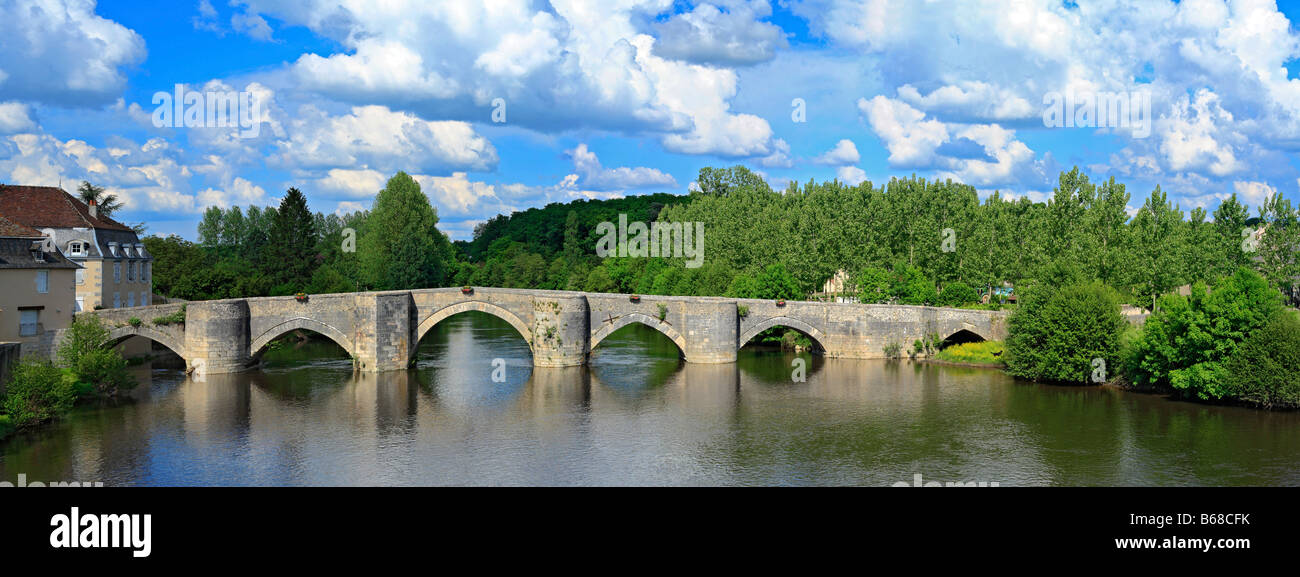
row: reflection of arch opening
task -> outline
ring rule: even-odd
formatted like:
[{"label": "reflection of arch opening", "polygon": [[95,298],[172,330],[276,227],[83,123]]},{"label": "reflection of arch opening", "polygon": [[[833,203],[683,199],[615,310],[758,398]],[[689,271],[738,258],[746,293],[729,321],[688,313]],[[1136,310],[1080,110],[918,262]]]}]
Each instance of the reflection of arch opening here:
[{"label": "reflection of arch opening", "polygon": [[814,349],[822,352],[826,351],[825,343],[826,337],[820,330],[800,320],[788,317],[773,317],[758,323],[740,335],[738,342],[739,347],[742,348],[758,335],[769,329],[780,326],[795,330],[810,338],[813,342]]},{"label": "reflection of arch opening", "polygon": [[143,324],[139,327],[127,326],[111,330],[108,339],[104,346],[111,348],[116,346],[131,337],[141,337],[161,344],[183,359],[188,359],[183,346],[176,342],[168,335]]},{"label": "reflection of arch opening", "polygon": [[979,334],[967,329],[961,329],[946,337],[940,344],[939,349],[941,350],[956,345],[978,342],[982,342],[987,340]]},{"label": "reflection of arch opening", "polygon": [[302,317],[296,317],[279,324],[267,330],[253,340],[250,346],[251,358],[260,358],[269,343],[282,335],[295,330],[308,330],[325,336],[341,347],[349,355],[355,358],[356,352],[352,342],[343,332],[338,329],[315,320]]},{"label": "reflection of arch opening", "polygon": [[460,313],[475,311],[482,312],[499,318],[509,323],[520,335],[528,345],[531,353],[533,339],[530,329],[519,317],[504,308],[490,303],[479,301],[467,301],[454,304],[438,310],[431,314],[418,325],[416,337],[411,344],[410,356],[414,361],[420,342],[432,328],[445,319]]},{"label": "reflection of arch opening", "polygon": [[631,324],[636,323],[645,325],[656,330],[665,336],[675,344],[681,354],[685,355],[686,343],[685,338],[671,325],[661,320],[638,313],[629,313],[618,318],[609,323],[605,324],[590,337],[589,351],[594,350],[599,343],[618,330]]}]

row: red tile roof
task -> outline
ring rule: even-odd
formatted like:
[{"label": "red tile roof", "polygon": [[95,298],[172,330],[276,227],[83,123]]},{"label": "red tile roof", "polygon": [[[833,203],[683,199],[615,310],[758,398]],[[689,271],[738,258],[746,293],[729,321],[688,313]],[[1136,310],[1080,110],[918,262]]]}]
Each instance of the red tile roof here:
[{"label": "red tile roof", "polygon": [[0,185],[0,213],[15,222],[34,228],[75,228],[80,227],[129,231],[133,229],[106,217],[91,217],[85,204],[59,187]]},{"label": "red tile roof", "polygon": [[17,223],[5,218],[0,213],[0,237],[10,237],[31,238],[44,236],[41,232],[27,226]]}]

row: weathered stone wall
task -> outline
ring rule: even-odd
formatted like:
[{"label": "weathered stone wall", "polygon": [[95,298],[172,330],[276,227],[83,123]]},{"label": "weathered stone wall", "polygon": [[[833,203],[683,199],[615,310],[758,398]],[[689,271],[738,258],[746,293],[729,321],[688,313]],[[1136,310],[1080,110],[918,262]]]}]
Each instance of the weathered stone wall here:
[{"label": "weathered stone wall", "polygon": [[1004,311],[985,311],[913,306],[840,303],[791,302],[779,307],[775,301],[741,300],[738,305],[748,308],[747,314],[740,322],[740,347],[764,330],[776,326],[785,326],[805,333],[818,343],[828,356],[847,358],[883,358],[885,346],[895,342],[906,349],[915,341],[933,334],[945,339],[965,329],[986,340],[1004,340],[1006,336],[1006,317],[1010,314]]}]

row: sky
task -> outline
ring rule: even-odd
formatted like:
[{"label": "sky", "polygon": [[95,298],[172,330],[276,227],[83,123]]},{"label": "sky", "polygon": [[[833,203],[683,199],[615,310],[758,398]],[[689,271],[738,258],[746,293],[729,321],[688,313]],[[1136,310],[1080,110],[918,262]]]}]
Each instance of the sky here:
[{"label": "sky", "polygon": [[[1157,184],[1183,209],[1213,208],[1233,193],[1253,208],[1273,193],[1300,200],[1300,35],[1295,26],[1300,0],[1067,1],[1055,0],[396,0],[206,0],[188,1],[0,0],[0,15],[12,31],[0,37],[0,183],[75,187],[86,179],[126,201],[118,220],[193,239],[204,208],[275,204],[289,186],[303,190],[316,212],[343,213],[368,208],[387,179],[401,169],[415,177],[440,214],[439,228],[458,241],[469,239],[476,224],[503,213],[578,199],[689,191],[700,167],[745,164],[777,188],[811,179],[882,183],[907,175],[962,181],[987,194],[1047,200],[1061,171],[1077,166],[1099,181],[1112,176],[1128,186],[1134,213]],[[239,104],[229,121],[184,113],[218,103],[229,92]],[[1134,105],[1125,117],[1092,103],[1120,97]],[[168,102],[180,90],[182,114],[163,115]]]}]

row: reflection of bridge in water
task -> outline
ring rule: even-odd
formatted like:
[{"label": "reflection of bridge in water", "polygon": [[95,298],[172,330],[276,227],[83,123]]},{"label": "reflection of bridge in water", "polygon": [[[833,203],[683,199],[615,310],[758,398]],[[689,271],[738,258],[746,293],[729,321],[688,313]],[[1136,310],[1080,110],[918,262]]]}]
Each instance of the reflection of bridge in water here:
[{"label": "reflection of bridge in water", "polygon": [[907,345],[933,335],[946,340],[1002,340],[1006,333],[1006,312],[891,305],[776,301],[701,297],[644,296],[509,289],[477,288],[470,291],[447,289],[317,295],[301,300],[290,296],[186,303],[184,322],[158,325],[152,321],[180,313],[182,304],[82,312],[102,318],[110,328],[113,342],[139,336],[158,342],[185,359],[189,368],[201,374],[237,373],[256,364],[270,342],[295,330],[309,330],[330,338],[350,355],[359,369],[373,373],[410,368],[420,339],[442,320],[463,312],[478,311],[506,320],[527,341],[535,367],[566,367],[584,364],[593,348],[618,329],[636,323],[656,329],[674,343],[689,364],[734,363],[739,349],[760,333],[778,326],[802,332],[828,357],[882,358],[887,344]]},{"label": "reflection of bridge in water", "polygon": [[[487,382],[486,371],[467,370],[480,378],[466,381],[460,375],[438,376],[436,371],[355,372],[320,381],[307,391],[294,388],[285,372],[206,375],[171,390],[156,403],[182,412],[173,418],[189,447],[217,453],[260,447],[249,459],[276,469],[256,472],[259,479],[269,475],[291,484],[308,478],[315,484],[382,484],[384,475],[409,484],[411,470],[435,469],[422,483],[468,482],[454,466],[445,471],[426,462],[401,463],[402,458],[454,455],[495,471],[492,482],[507,484],[565,477],[550,468],[566,466],[560,456],[600,452],[596,460],[618,458],[630,480],[644,474],[661,482],[667,471],[641,472],[638,466],[675,468],[683,465],[665,457],[684,458],[692,452],[681,447],[709,447],[729,455],[728,443],[748,444],[724,431],[759,434],[768,426],[788,430],[792,441],[831,422],[853,422],[884,438],[893,422],[923,419],[937,407],[997,403],[1005,391],[989,386],[989,372],[909,363],[819,359],[809,363],[809,382],[792,387],[748,357],[736,364],[680,364],[667,376],[634,389],[609,383],[601,367],[530,368],[499,397],[485,398],[476,392],[497,385]],[[480,446],[509,446],[506,456],[474,452]],[[794,395],[808,409],[791,411],[789,400]],[[772,355],[774,362],[788,367],[792,355]],[[893,420],[865,418],[876,410]],[[708,482],[704,479],[675,478],[673,482]],[[637,431],[654,430],[654,435],[637,435]]]}]

